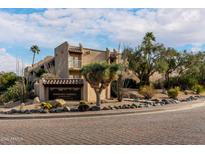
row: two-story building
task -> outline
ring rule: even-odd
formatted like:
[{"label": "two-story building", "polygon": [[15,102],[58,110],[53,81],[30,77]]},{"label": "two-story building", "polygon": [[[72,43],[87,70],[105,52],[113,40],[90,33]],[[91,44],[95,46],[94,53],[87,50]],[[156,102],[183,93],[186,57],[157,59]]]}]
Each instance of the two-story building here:
[{"label": "two-story building", "polygon": [[[104,51],[95,49],[85,48],[81,45],[77,46],[72,46],[65,42],[64,43],[55,48],[54,55],[53,57],[47,57],[43,60],[35,64],[31,67],[27,67],[25,70],[25,76],[28,81],[35,81],[35,82],[34,87],[36,95],[38,95],[41,101],[51,100],[55,99],[60,98],[67,100],[85,100],[89,102],[92,102],[96,100],[95,92],[86,81],[80,73],[81,67],[90,63],[95,62],[99,62],[106,61],[110,63],[114,62],[119,63],[120,59],[120,54],[115,51],[111,52],[108,50]],[[35,80],[35,76],[36,72],[42,68],[46,72],[51,74],[55,77],[44,78],[37,80]],[[101,97],[103,99],[110,99],[110,85],[102,92]]]}]

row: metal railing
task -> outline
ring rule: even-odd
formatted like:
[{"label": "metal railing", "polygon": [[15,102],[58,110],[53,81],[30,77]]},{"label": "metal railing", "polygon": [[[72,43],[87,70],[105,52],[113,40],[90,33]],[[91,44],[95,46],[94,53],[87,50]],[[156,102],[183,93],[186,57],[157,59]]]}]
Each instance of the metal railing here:
[{"label": "metal railing", "polygon": [[71,60],[70,62],[69,60],[69,64],[68,67],[71,68],[81,68],[81,60]]}]

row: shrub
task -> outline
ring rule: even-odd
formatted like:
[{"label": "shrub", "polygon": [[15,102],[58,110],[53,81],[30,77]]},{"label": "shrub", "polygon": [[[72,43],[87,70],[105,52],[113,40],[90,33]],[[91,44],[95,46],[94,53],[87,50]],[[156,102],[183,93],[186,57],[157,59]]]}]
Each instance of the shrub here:
[{"label": "shrub", "polygon": [[43,102],[42,104],[41,102],[41,107],[44,109],[48,109],[49,110],[53,107],[50,102]]},{"label": "shrub", "polygon": [[111,82],[111,96],[115,98],[117,97],[117,81],[115,80]]},{"label": "shrub", "polygon": [[195,77],[189,76],[188,75],[186,76],[181,77],[179,83],[180,83],[180,87],[184,90],[188,89],[192,89],[194,86],[198,84],[198,81]]},{"label": "shrub", "polygon": [[16,82],[16,84],[12,86],[7,89],[7,93],[6,91],[5,93],[1,95],[0,100],[1,103],[6,103],[10,101],[17,101],[21,99],[22,95],[22,85],[18,82]]},{"label": "shrub", "polygon": [[5,96],[6,95],[2,94],[0,96],[0,105],[3,105],[5,102]]},{"label": "shrub", "polygon": [[1,75],[0,76],[0,83],[2,87],[1,86],[1,90],[5,90],[10,87],[14,85],[15,85],[15,83],[18,79],[17,75],[15,73],[11,72],[8,72],[10,73],[4,73]]},{"label": "shrub", "polygon": [[89,110],[89,106],[86,101],[80,101],[78,108],[78,110],[82,112],[87,111]]},{"label": "shrub", "polygon": [[22,94],[22,87],[20,83],[16,83],[16,84],[9,88],[8,89],[6,95],[7,96],[9,100],[14,100],[15,101],[20,99]]},{"label": "shrub", "polygon": [[163,82],[164,88],[168,89],[178,86],[180,86],[180,84],[177,77],[170,77],[168,82],[168,80],[166,80]]},{"label": "shrub", "polygon": [[199,93],[203,92],[204,89],[203,86],[197,84],[191,89],[198,94],[201,94]]},{"label": "shrub", "polygon": [[180,89],[179,87],[174,87],[176,88],[172,88],[168,90],[168,94],[169,98],[171,98],[176,99],[179,93]]},{"label": "shrub", "polygon": [[140,87],[139,92],[142,96],[143,95],[145,99],[151,99],[153,96],[155,92],[154,88],[150,86],[145,85],[145,86]]},{"label": "shrub", "polygon": [[35,71],[36,75],[36,77],[40,77],[47,72],[43,69],[39,69],[36,73]]},{"label": "shrub", "polygon": [[164,87],[164,82],[166,82],[162,80],[158,80],[153,82],[153,87],[156,89],[163,89]]}]

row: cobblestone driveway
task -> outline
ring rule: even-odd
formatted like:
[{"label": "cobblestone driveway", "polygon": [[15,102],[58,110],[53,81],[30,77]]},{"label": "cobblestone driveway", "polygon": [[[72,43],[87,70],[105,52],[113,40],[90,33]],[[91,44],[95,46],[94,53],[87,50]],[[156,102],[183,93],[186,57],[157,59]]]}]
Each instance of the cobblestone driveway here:
[{"label": "cobblestone driveway", "polygon": [[103,117],[90,117],[66,119],[44,119],[22,120],[0,120],[0,144],[74,144],[205,144],[205,107],[201,107],[190,110],[142,115],[127,115]]}]

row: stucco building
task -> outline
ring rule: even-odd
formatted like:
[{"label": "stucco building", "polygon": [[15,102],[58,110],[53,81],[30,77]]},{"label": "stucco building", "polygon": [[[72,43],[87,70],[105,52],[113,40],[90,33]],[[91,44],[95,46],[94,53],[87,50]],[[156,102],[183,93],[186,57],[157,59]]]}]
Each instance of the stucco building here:
[{"label": "stucco building", "polygon": [[[89,102],[94,102],[96,99],[95,92],[86,81],[80,73],[81,67],[90,63],[95,62],[99,62],[106,61],[109,63],[115,62],[118,63],[120,62],[120,54],[115,51],[110,52],[107,48],[105,51],[87,48],[85,48],[81,45],[77,46],[72,46],[65,42],[55,48],[54,56],[50,56],[39,62],[35,64],[31,67],[27,67],[25,70],[25,76],[28,82],[35,82],[34,87],[36,95],[38,95],[41,101],[52,100],[58,98],[62,98],[66,100],[85,100]],[[110,86],[102,91],[101,98],[103,99],[110,99]],[[40,69],[48,73],[52,76],[42,78],[40,79],[36,77]]]}]

